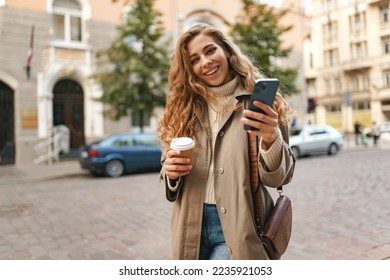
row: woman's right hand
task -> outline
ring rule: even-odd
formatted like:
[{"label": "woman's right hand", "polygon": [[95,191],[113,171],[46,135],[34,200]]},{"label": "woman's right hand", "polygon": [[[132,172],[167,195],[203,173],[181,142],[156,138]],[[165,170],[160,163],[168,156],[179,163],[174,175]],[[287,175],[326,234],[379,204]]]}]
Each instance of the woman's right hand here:
[{"label": "woman's right hand", "polygon": [[167,153],[167,157],[165,161],[164,160],[165,173],[168,178],[172,180],[177,180],[179,177],[184,176],[189,174],[192,168],[192,166],[189,158],[181,158],[180,155],[180,151],[176,150],[169,150]]}]

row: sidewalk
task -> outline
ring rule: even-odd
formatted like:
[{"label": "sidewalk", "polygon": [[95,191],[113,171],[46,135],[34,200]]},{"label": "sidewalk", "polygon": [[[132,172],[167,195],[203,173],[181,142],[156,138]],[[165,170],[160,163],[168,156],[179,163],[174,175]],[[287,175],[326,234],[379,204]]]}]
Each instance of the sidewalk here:
[{"label": "sidewalk", "polygon": [[52,179],[61,178],[86,174],[87,171],[81,169],[79,162],[76,160],[68,160],[54,163],[51,165],[44,164],[36,165],[33,164],[29,165],[18,166],[12,165],[0,166],[0,186],[3,185],[15,184],[48,180]]},{"label": "sidewalk", "polygon": [[381,137],[377,146],[373,146],[373,139],[368,137],[367,142],[367,146],[363,145],[360,141],[360,145],[356,145],[355,140],[355,136],[353,135],[348,135],[344,136],[344,144],[343,151],[354,151],[358,150],[379,149],[390,149],[390,134],[386,134],[388,135],[381,136]]}]

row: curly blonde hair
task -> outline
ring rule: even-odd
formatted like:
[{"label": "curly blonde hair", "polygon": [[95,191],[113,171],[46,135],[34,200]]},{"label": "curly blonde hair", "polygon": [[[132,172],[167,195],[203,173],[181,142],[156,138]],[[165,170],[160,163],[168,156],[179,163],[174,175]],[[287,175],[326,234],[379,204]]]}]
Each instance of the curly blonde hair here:
[{"label": "curly blonde hair", "polygon": [[[171,64],[169,72],[169,93],[167,97],[166,108],[159,122],[159,139],[162,143],[163,152],[164,158],[169,146],[171,140],[176,137],[188,137],[195,138],[195,126],[196,114],[201,115],[207,108],[207,102],[215,101],[215,96],[207,90],[207,85],[195,76],[189,56],[188,49],[188,45],[191,40],[200,34],[208,35],[229,54],[229,66],[233,76],[238,76],[241,84],[247,91],[252,92],[254,84],[257,79],[266,77],[253,65],[251,60],[246,56],[232,40],[216,28],[206,24],[197,24],[184,33],[178,40],[175,51],[171,59]],[[274,108],[279,116],[279,124],[284,125],[290,121],[288,115],[292,112],[291,108],[286,102],[280,92],[278,92],[274,104]]]}]

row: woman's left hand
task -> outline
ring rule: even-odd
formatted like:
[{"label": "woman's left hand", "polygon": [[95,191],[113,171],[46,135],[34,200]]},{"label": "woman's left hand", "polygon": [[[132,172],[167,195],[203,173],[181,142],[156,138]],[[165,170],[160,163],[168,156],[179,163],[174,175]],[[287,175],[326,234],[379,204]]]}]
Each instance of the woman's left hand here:
[{"label": "woman's left hand", "polygon": [[266,145],[267,150],[273,143],[277,137],[278,133],[278,114],[271,108],[267,105],[259,101],[254,101],[253,105],[263,110],[265,114],[252,111],[253,110],[245,109],[243,112],[244,118],[241,119],[241,123],[244,125],[248,125],[258,130],[251,130],[247,132],[262,138],[262,143]]}]

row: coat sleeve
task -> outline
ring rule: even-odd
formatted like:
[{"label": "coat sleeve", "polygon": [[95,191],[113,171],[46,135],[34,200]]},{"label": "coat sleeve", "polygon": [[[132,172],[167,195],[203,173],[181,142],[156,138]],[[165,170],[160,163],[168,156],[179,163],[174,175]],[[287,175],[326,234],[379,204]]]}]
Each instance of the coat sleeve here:
[{"label": "coat sleeve", "polygon": [[164,182],[164,184],[166,192],[166,197],[168,201],[173,202],[176,200],[179,195],[181,189],[184,181],[184,178],[181,177],[177,183],[177,185],[173,187],[173,186],[170,185],[169,180],[165,173],[164,161],[163,159],[161,160],[162,166],[160,173],[160,178],[159,176],[160,181]]},{"label": "coat sleeve", "polygon": [[295,162],[295,158],[289,146],[288,141],[288,130],[287,126],[281,126],[280,128],[283,138],[283,142],[281,148],[281,160],[279,165],[277,169],[270,172],[267,168],[265,163],[260,154],[259,157],[259,170],[262,181],[266,186],[273,187],[277,187],[288,184],[291,180],[294,172]]}]

